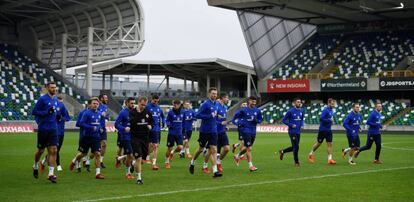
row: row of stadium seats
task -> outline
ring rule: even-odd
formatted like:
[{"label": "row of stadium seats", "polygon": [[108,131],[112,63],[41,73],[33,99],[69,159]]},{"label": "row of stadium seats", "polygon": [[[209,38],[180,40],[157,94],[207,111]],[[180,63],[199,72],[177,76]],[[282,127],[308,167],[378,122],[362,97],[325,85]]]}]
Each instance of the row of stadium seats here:
[{"label": "row of stadium seats", "polygon": [[0,85],[0,120],[4,121],[7,120],[32,120],[33,118],[31,112],[34,106],[36,100],[40,97],[41,89],[34,81],[28,78],[21,72],[12,67],[11,64],[7,64],[3,59],[0,59],[0,73],[1,71],[0,80],[1,84]]},{"label": "row of stadium seats", "polygon": [[312,39],[298,52],[284,65],[280,68],[273,74],[273,78],[279,78],[286,79],[291,78],[296,79],[301,78],[303,73],[307,73],[317,64],[323,59],[328,52],[339,44],[342,37],[342,35],[329,35],[327,36],[317,36]]},{"label": "row of stadium seats", "polygon": [[397,64],[405,57],[414,55],[414,32],[401,32],[388,32],[366,33],[357,35],[353,37],[346,46],[342,48],[338,55],[335,56],[335,64],[338,65],[338,69],[334,74],[333,78],[344,78],[363,77],[367,78],[380,76],[382,72],[394,70]]},{"label": "row of stadium seats", "polygon": [[32,120],[35,118],[30,114],[37,100],[41,95],[43,86],[50,81],[55,81],[59,92],[73,97],[81,103],[84,104],[86,103],[85,99],[81,96],[73,91],[71,87],[56,78],[43,67],[34,62],[28,57],[18,52],[17,48],[11,45],[5,44],[0,44],[0,68],[1,72],[0,79],[1,84],[0,85],[0,120],[4,121],[9,120]]},{"label": "row of stadium seats", "polygon": [[[402,31],[394,32],[390,31],[388,32],[379,32],[352,34],[347,36],[339,35],[333,35],[317,36],[309,41],[307,45],[294,55],[273,74],[273,79],[298,79],[303,78],[303,74],[307,73],[324,58],[327,53],[333,50],[338,53],[333,54],[336,70],[329,77],[334,78],[375,77],[386,75],[385,71],[390,71],[395,69],[398,63],[406,57],[414,55],[414,31]],[[344,45],[339,46],[341,40]],[[341,48],[336,51],[335,48]]]},{"label": "row of stadium seats", "polygon": [[[338,100],[337,107],[334,113],[334,119],[336,124],[342,124],[347,114],[351,111],[352,103],[357,102],[361,103],[361,114],[365,122],[368,117],[369,113],[373,110],[376,100],[358,100],[354,101],[350,100]],[[291,102],[287,100],[281,100],[269,104],[261,110],[264,116],[264,120],[268,123],[280,123],[283,118],[284,114],[292,107]],[[305,124],[319,124],[319,117],[323,109],[326,105],[323,103],[305,103],[303,107],[305,114]],[[385,121],[390,119],[397,114],[402,110],[407,107],[405,103],[397,103],[393,101],[387,100],[382,100],[383,107],[382,116],[382,120]],[[412,124],[413,115],[409,115],[406,120],[400,120],[401,125],[408,125]]]},{"label": "row of stadium seats", "polygon": [[41,85],[44,86],[47,82],[51,81],[55,81],[59,92],[60,93],[66,94],[78,100],[81,104],[86,102],[84,98],[80,95],[78,93],[74,92],[72,88],[66,84],[62,82],[55,77],[45,68],[40,66],[36,63],[32,61],[32,59],[23,54],[19,52],[17,48],[11,45],[5,44],[0,44],[0,54],[6,59],[22,70],[35,80]]},{"label": "row of stadium seats", "polygon": [[393,122],[394,125],[409,125],[413,126],[414,124],[414,109],[411,110],[411,111],[398,118],[398,119]]}]

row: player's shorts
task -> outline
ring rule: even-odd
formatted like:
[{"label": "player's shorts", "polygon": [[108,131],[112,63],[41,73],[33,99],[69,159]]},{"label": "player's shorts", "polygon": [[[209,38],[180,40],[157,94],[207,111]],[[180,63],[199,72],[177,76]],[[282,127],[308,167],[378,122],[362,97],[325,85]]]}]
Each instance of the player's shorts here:
[{"label": "player's shorts", "polygon": [[239,141],[242,141],[243,140],[243,136],[241,131],[239,129],[238,131],[238,137]]},{"label": "player's shorts", "polygon": [[59,151],[63,144],[64,139],[64,135],[60,135],[62,136],[58,136],[58,151]]},{"label": "player's shorts", "polygon": [[48,130],[42,129],[37,131],[37,148],[42,149],[43,149],[50,146],[58,146],[59,142],[58,140],[57,129],[52,129]]},{"label": "player's shorts", "polygon": [[176,142],[177,147],[179,145],[183,145],[183,137],[182,135],[178,135],[168,134],[167,141],[167,147],[173,147]]},{"label": "player's shorts", "polygon": [[229,145],[229,141],[228,136],[226,132],[221,132],[223,133],[218,133],[218,137],[217,144],[218,147],[221,147]]},{"label": "player's shorts", "polygon": [[107,131],[105,127],[104,127],[102,132],[100,132],[100,140],[102,141],[103,140],[107,140]]},{"label": "player's shorts", "polygon": [[141,136],[139,137],[132,137],[131,143],[132,147],[133,155],[136,159],[140,158],[144,158],[148,155],[148,151],[149,143],[150,141],[148,136]]},{"label": "player's shorts", "polygon": [[318,143],[322,143],[325,138],[326,140],[326,142],[332,142],[333,138],[332,131],[320,131],[318,132],[317,141]]},{"label": "player's shorts", "polygon": [[188,130],[184,131],[183,135],[183,139],[186,140],[190,140],[192,135],[192,130]]},{"label": "player's shorts", "polygon": [[120,149],[122,146],[121,139],[121,135],[118,131],[117,134],[117,145]]},{"label": "player's shorts", "polygon": [[218,137],[217,133],[204,133],[200,132],[198,142],[200,147],[204,147],[208,144],[209,145],[216,146],[217,144]]},{"label": "player's shorts", "polygon": [[252,147],[255,141],[255,137],[257,137],[253,134],[243,133],[242,136],[243,136],[244,144],[245,147]]},{"label": "player's shorts", "polygon": [[125,155],[133,154],[132,153],[133,151],[131,141],[129,140],[122,140],[121,142],[120,140],[120,145],[123,149]]},{"label": "player's shorts", "polygon": [[157,131],[150,131],[150,139],[151,143],[156,144],[160,144],[161,134],[161,132]]},{"label": "player's shorts", "polygon": [[78,151],[84,154],[87,154],[90,148],[92,153],[99,152],[101,151],[100,139],[96,137],[85,136],[83,137],[82,137],[79,143],[79,146]]},{"label": "player's shorts", "polygon": [[360,140],[359,136],[353,136],[347,135],[348,143],[350,148],[360,147]]}]

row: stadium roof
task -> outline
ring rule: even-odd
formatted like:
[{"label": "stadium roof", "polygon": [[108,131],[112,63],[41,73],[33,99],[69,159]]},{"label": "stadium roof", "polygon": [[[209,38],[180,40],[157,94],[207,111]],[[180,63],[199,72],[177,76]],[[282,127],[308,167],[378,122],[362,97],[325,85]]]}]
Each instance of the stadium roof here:
[{"label": "stadium roof", "polygon": [[[36,49],[36,56],[52,68],[61,68],[86,64],[89,53],[93,61],[101,61],[114,58],[135,55],[141,50],[144,42],[144,17],[142,7],[139,0],[20,0],[0,1],[0,24],[11,28],[9,30],[17,30],[17,34],[25,44],[24,46],[29,50]],[[88,52],[89,44],[93,49]]]},{"label": "stadium roof", "polygon": [[[152,60],[139,60],[128,58],[121,58],[117,59],[95,63],[93,65],[93,73],[101,73],[107,75],[115,74],[118,75],[147,75],[148,73],[151,75],[166,75],[181,79],[196,80],[200,78],[204,78],[208,75],[211,77],[240,76],[248,74],[255,75],[255,72],[253,67],[248,66],[222,59],[218,58],[195,59],[173,60],[156,61]],[[79,67],[81,68],[74,70],[78,73],[84,73],[87,67],[84,65]]]},{"label": "stadium roof", "polygon": [[321,0],[237,0],[207,0],[209,5],[228,9],[253,12],[271,16],[279,17],[284,19],[298,21],[313,24],[356,23],[354,22],[389,20],[394,20],[414,18],[414,1],[406,0]]}]

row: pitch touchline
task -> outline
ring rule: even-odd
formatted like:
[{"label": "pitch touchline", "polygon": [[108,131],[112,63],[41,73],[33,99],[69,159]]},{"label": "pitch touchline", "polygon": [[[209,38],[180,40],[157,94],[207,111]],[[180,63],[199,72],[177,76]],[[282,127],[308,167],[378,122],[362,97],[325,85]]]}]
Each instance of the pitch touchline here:
[{"label": "pitch touchline", "polygon": [[298,178],[283,179],[281,180],[265,181],[254,183],[239,184],[211,187],[188,189],[179,190],[163,192],[158,192],[143,194],[134,195],[130,195],[115,197],[109,197],[96,199],[86,200],[80,200],[75,202],[91,202],[111,200],[117,200],[133,198],[138,197],[155,196],[160,195],[166,195],[178,193],[188,192],[209,191],[222,189],[229,188],[234,188],[251,186],[258,185],[272,184],[288,182],[295,181],[299,181],[313,179],[317,179],[342,176],[353,175],[369,173],[373,173],[385,171],[390,171],[408,169],[413,169],[414,166],[410,166],[408,167],[402,167],[382,169],[353,172],[346,173],[330,174],[326,175],[314,176]]}]

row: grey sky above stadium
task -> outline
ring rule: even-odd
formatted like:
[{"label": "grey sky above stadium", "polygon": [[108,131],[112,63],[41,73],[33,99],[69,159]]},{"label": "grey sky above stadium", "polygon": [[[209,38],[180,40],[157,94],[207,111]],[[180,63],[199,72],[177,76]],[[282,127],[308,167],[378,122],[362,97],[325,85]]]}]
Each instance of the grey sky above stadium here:
[{"label": "grey sky above stadium", "polygon": [[236,13],[233,11],[208,6],[206,0],[140,0],[144,9],[145,23],[145,35],[146,41],[142,50],[139,54],[132,57],[141,60],[165,60],[188,59],[211,58],[220,58],[247,65],[252,66],[252,64]]}]

